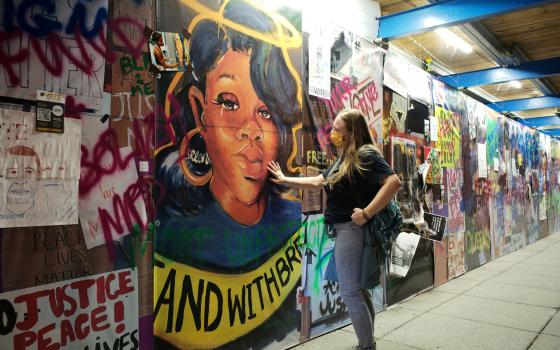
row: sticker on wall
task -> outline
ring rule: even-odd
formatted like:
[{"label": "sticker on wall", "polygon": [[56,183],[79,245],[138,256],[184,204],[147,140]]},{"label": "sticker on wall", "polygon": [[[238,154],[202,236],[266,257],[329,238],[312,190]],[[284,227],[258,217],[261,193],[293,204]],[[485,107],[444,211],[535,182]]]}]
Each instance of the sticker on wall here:
[{"label": "sticker on wall", "polygon": [[64,133],[64,107],[66,96],[62,94],[40,90],[37,91],[36,106],[36,131],[41,132]]}]

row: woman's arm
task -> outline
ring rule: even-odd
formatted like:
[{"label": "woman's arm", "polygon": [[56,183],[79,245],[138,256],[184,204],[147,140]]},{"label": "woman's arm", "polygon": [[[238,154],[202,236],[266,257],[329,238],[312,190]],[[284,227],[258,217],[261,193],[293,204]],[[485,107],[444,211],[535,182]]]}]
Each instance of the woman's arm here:
[{"label": "woman's arm", "polygon": [[322,174],[317,176],[311,177],[286,177],[281,170],[280,165],[276,162],[270,162],[267,167],[269,172],[274,176],[269,179],[275,183],[292,187],[302,188],[319,189],[323,187],[325,183],[325,180]]},{"label": "woman's arm", "polygon": [[363,225],[376,214],[385,207],[401,188],[401,182],[398,175],[394,174],[385,178],[382,182],[382,186],[371,202],[363,209],[355,208],[352,215],[352,219],[356,224]]}]

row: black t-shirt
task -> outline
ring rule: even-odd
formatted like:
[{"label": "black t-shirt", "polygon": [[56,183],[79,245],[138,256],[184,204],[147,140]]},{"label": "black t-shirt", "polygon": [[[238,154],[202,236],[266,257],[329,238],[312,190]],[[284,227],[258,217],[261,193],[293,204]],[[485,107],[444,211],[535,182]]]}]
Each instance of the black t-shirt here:
[{"label": "black t-shirt", "polygon": [[[381,187],[382,181],[389,176],[395,174],[394,170],[390,167],[382,156],[376,150],[372,149],[366,152],[360,159],[362,166],[366,169],[361,176],[356,170],[354,173],[354,182],[350,183],[348,177],[344,177],[336,183],[331,189],[329,185],[324,186],[327,196],[325,222],[329,224],[339,223],[351,221],[351,216],[354,208],[362,208],[368,205],[375,196]],[[337,161],[321,174],[326,179],[333,168],[332,177],[338,170],[340,161]]]}]

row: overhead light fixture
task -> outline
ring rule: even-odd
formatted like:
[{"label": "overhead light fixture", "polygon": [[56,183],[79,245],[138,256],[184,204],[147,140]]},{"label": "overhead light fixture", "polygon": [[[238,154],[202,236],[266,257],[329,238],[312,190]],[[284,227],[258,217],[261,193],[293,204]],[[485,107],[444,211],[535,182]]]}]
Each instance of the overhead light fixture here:
[{"label": "overhead light fixture", "polygon": [[522,88],[522,86],[521,82],[517,80],[512,80],[514,81],[510,81],[509,84],[512,87],[518,89]]},{"label": "overhead light fixture", "polygon": [[440,29],[436,29],[436,33],[446,40],[447,43],[451,44],[459,49],[465,53],[470,54],[473,50],[473,49],[471,45],[450,30],[446,28],[438,28]]}]

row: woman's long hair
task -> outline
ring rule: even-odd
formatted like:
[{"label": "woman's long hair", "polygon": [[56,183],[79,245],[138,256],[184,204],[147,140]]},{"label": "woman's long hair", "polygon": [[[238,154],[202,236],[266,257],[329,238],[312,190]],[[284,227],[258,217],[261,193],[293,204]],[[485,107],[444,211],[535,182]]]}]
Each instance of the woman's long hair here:
[{"label": "woman's long hair", "polygon": [[370,134],[363,114],[360,110],[354,109],[344,109],[339,112],[337,116],[340,117],[345,124],[347,131],[351,134],[338,161],[340,163],[338,171],[327,177],[327,184],[331,187],[346,176],[352,183],[357,171],[361,176],[366,169],[362,160],[365,154],[373,151],[377,151]]}]

